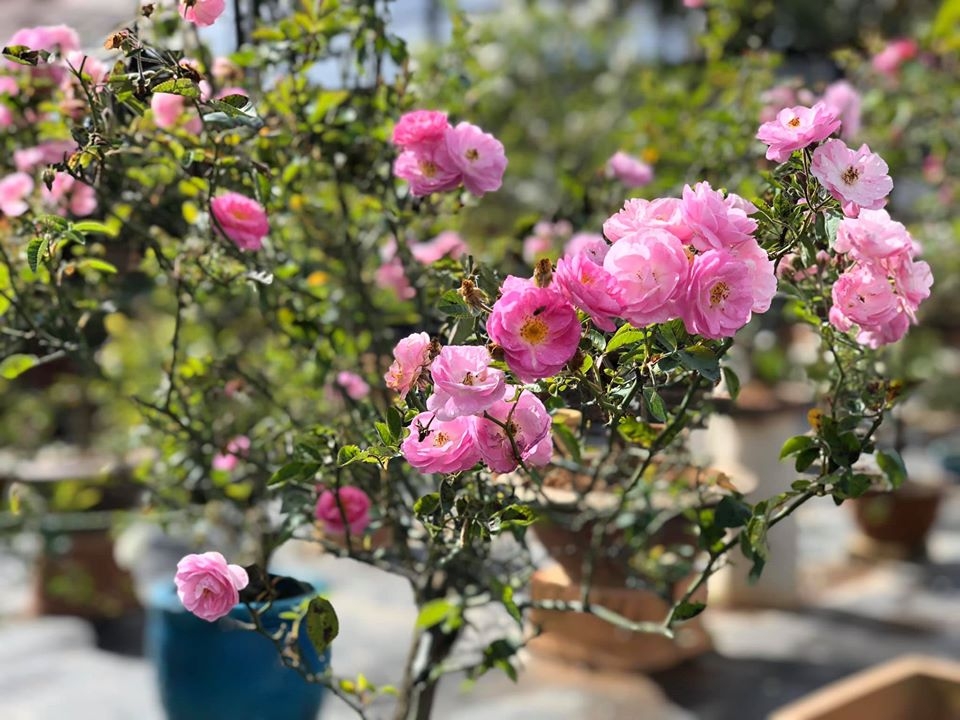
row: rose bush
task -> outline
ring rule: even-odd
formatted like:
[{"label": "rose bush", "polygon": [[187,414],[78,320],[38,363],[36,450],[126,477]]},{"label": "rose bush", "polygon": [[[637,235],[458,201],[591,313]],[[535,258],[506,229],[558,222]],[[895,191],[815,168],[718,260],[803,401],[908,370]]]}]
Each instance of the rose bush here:
[{"label": "rose bush", "polygon": [[[584,596],[588,598],[594,564],[614,530],[629,562],[630,582],[660,594],[671,608],[659,623],[641,623],[592,602],[548,602],[551,610],[592,613],[626,629],[672,636],[675,626],[704,610],[693,595],[738,547],[759,573],[768,559],[766,534],[812,497],[857,498],[872,484],[855,463],[871,452],[892,484],[903,481],[904,467],[877,436],[902,384],[879,373],[878,349],[906,333],[933,283],[917,242],[882,209],[890,189],[883,158],[830,137],[844,131],[841,108],[826,101],[788,107],[761,124],[732,114],[694,136],[718,144],[714,155],[686,147],[648,179],[636,160],[616,156],[608,180],[603,159],[563,166],[564,191],[537,206],[536,221],[477,231],[507,216],[484,213],[522,183],[524,142],[492,133],[461,91],[440,110],[420,103],[403,42],[393,36],[375,2],[306,3],[276,23],[260,25],[231,58],[212,58],[183,23],[218,23],[224,3],[199,0],[158,9],[107,39],[108,71],[77,57],[69,32],[35,28],[7,47],[10,125],[0,200],[5,222],[0,271],[4,379],[23,381],[67,357],[85,389],[109,401],[129,396],[138,419],[131,433],[99,417],[104,434],[156,449],[137,474],[150,498],[145,514],[190,513],[205,519],[223,505],[246,541],[230,559],[264,571],[271,551],[295,537],[406,577],[419,611],[411,662],[403,671],[396,717],[428,717],[437,680],[454,669],[476,676],[496,667],[510,673],[525,636],[516,631],[484,642],[465,667],[449,662],[474,607],[496,604],[521,627],[529,611],[547,606],[526,593],[534,566],[527,542],[530,525],[553,509],[546,476],[558,467],[610,492],[613,512],[599,517],[578,487],[565,511],[597,528],[585,553]],[[777,496],[750,503],[731,481],[689,467],[686,438],[740,382],[727,360],[743,326],[771,310],[775,298],[816,335],[824,372],[808,382],[819,406],[808,433],[783,440],[798,479]],[[185,557],[176,579],[185,606],[208,620],[225,615],[238,600],[242,577],[220,554]],[[384,690],[327,673],[315,677],[363,714]],[[676,553],[654,552],[660,527],[674,518],[685,522],[693,539]],[[345,62],[341,84],[324,86],[310,74],[320,62],[336,57]],[[330,628],[330,603],[307,602],[302,617]],[[711,67],[734,95],[744,90],[723,63]],[[274,600],[276,583],[246,591]],[[653,121],[647,135],[663,139],[667,122]],[[687,91],[667,86],[673,104],[687,100]],[[646,198],[623,196],[643,179]],[[686,592],[674,593],[677,581],[693,576]],[[282,661],[304,670],[293,650]]]}]

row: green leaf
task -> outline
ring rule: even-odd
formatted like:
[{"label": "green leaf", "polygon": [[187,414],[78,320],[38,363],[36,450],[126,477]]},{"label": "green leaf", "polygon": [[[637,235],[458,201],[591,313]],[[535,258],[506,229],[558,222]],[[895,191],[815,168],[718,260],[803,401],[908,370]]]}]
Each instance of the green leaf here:
[{"label": "green leaf", "polygon": [[48,238],[44,237],[43,238],[35,237],[29,243],[27,247],[27,255],[28,265],[33,272],[37,271],[39,264],[48,254],[49,242]]},{"label": "green leaf", "polygon": [[5,358],[0,364],[0,377],[9,380],[14,379],[36,365],[39,359],[36,355],[28,354],[14,354]]},{"label": "green leaf", "polygon": [[556,439],[560,441],[560,445],[567,451],[572,459],[578,464],[581,460],[580,445],[572,431],[567,426],[562,419],[558,417],[554,417],[552,427],[553,434]]},{"label": "green leaf", "polygon": [[440,298],[437,307],[438,311],[446,315],[458,317],[466,317],[470,315],[470,308],[468,307],[458,291],[451,289],[443,293]]},{"label": "green leaf", "polygon": [[680,622],[691,619],[702,613],[706,607],[705,603],[699,602],[681,602],[675,609],[672,614],[672,620]]},{"label": "green leaf", "polygon": [[503,529],[507,529],[511,527],[525,527],[530,525],[536,521],[536,514],[530,507],[517,504],[512,504],[503,509],[499,515]]},{"label": "green leaf", "polygon": [[117,273],[117,268],[113,265],[103,260],[95,258],[84,258],[77,261],[76,264],[77,269],[82,270],[91,270],[104,273],[111,274]]},{"label": "green leaf", "polygon": [[650,414],[658,421],[663,422],[666,420],[667,416],[666,408],[662,399],[653,387],[644,387],[642,393],[646,407]]},{"label": "green leaf", "polygon": [[11,305],[10,297],[13,295],[8,266],[5,264],[0,264],[0,318],[4,315]]},{"label": "green leaf", "polygon": [[609,353],[613,352],[622,347],[642,341],[646,335],[646,331],[634,328],[627,323],[619,328],[615,334],[606,345],[605,352]]},{"label": "green leaf", "polygon": [[42,62],[46,62],[50,58],[50,53],[44,50],[35,50],[23,45],[15,45],[13,46],[4,46],[2,49],[2,55],[8,59],[18,64],[31,66],[35,66]]},{"label": "green leaf", "polygon": [[391,406],[387,410],[387,415],[386,419],[388,428],[392,437],[398,441],[402,438],[403,432],[403,418],[400,412],[397,408]]},{"label": "green leaf", "polygon": [[820,447],[810,447],[797,453],[795,461],[795,468],[797,472],[805,472],[814,462],[820,458]]},{"label": "green leaf", "polygon": [[168,80],[160,83],[151,88],[153,93],[165,93],[178,95],[189,98],[200,98],[200,90],[197,84],[193,81],[187,78],[177,78]]},{"label": "green leaf", "polygon": [[339,448],[337,456],[337,464],[342,467],[354,461],[357,457],[361,455],[361,451],[359,447],[355,445],[346,445]]},{"label": "green leaf", "polygon": [[684,368],[697,372],[712,382],[719,382],[720,374],[719,361],[715,354],[708,348],[701,345],[694,345],[686,348],[678,352],[678,357]]},{"label": "green leaf", "polygon": [[320,597],[315,597],[310,600],[307,610],[305,619],[307,635],[317,652],[322,654],[339,634],[339,621],[334,607],[327,599]]},{"label": "green leaf", "polygon": [[738,396],[740,391],[740,380],[736,373],[730,367],[723,367],[722,370],[723,375],[726,386],[731,399],[735,400]]},{"label": "green leaf", "polygon": [[748,503],[730,496],[725,496],[720,501],[715,510],[715,522],[719,527],[726,528],[734,528],[741,527],[747,523],[752,516],[752,508]]},{"label": "green leaf", "polygon": [[813,437],[805,435],[799,435],[789,438],[783,445],[780,452],[779,459],[782,460],[792,455],[808,449],[814,446],[816,441]]},{"label": "green leaf", "polygon": [[881,451],[876,453],[876,461],[881,470],[882,470],[894,489],[899,488],[907,478],[907,472],[900,454],[896,450],[892,450],[886,451]]},{"label": "green leaf", "polygon": [[940,7],[934,20],[931,33],[934,38],[942,41],[948,49],[956,49],[960,44],[960,0],[944,0]]},{"label": "green leaf", "polygon": [[80,233],[89,234],[101,234],[113,238],[117,237],[119,233],[119,226],[112,227],[97,221],[84,220],[72,223],[72,228]]},{"label": "green leaf", "polygon": [[444,622],[450,615],[454,614],[458,611],[455,605],[445,598],[439,598],[427,602],[421,607],[416,620],[416,627],[420,629],[426,629]]},{"label": "green leaf", "polygon": [[271,477],[268,482],[268,486],[274,487],[297,481],[312,480],[316,474],[320,467],[319,463],[295,461],[286,464],[278,469]]},{"label": "green leaf", "polygon": [[422,517],[433,514],[440,506],[440,496],[438,492],[434,492],[423,495],[414,502],[414,512],[418,517]]}]

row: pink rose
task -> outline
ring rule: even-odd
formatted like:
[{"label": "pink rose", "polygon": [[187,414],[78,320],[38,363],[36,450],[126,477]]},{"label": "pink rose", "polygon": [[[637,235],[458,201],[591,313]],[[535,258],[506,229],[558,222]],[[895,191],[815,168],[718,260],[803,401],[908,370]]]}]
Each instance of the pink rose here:
[{"label": "pink rose", "polygon": [[905,38],[891,40],[883,50],[872,58],[871,63],[874,69],[878,72],[891,77],[896,75],[900,65],[906,61],[914,58],[918,53],[918,46],[915,40]]},{"label": "pink rose", "polygon": [[763,92],[760,99],[765,104],[760,114],[761,123],[763,123],[775,120],[778,112],[784,108],[793,106],[798,104],[798,100],[796,88],[792,85],[788,84],[779,84]]},{"label": "pink rose", "polygon": [[750,320],[754,299],[747,266],[725,250],[710,250],[695,257],[691,268],[689,282],[681,307],[682,318],[687,331],[712,339],[731,337]]},{"label": "pink rose", "polygon": [[510,275],[504,283],[501,296],[494,305],[486,324],[488,336],[503,349],[506,361],[512,372],[523,382],[530,382],[557,374],[575,354],[580,340],[581,328],[575,309],[559,292],[551,288],[539,288],[519,278]]},{"label": "pink rose", "polygon": [[356,373],[348,371],[340,371],[336,377],[336,382],[352,400],[359,401],[368,396],[370,392],[370,386],[361,376]]},{"label": "pink rose", "polygon": [[886,276],[876,268],[862,264],[856,264],[841,275],[833,285],[832,294],[833,306],[829,314],[830,322],[841,331],[849,330],[852,325],[858,325],[863,329],[875,328],[893,321],[900,310],[898,298]]},{"label": "pink rose", "polygon": [[239,463],[240,459],[245,458],[249,455],[251,444],[250,438],[244,435],[233,437],[228,443],[223,453],[218,453],[213,457],[212,466],[213,470],[231,472],[236,468]]},{"label": "pink rose", "polygon": [[221,16],[225,9],[225,0],[181,0],[179,8],[180,15],[183,19],[200,27],[204,27],[212,25]]},{"label": "pink rose", "polygon": [[891,265],[891,274],[894,290],[900,300],[901,307],[909,319],[914,322],[916,321],[916,311],[923,300],[930,296],[930,290],[933,284],[933,277],[929,264],[923,261],[916,261],[905,255],[900,255],[894,264],[889,259],[886,264]]},{"label": "pink rose", "polygon": [[431,341],[426,332],[421,332],[410,335],[399,341],[393,351],[394,360],[384,377],[386,386],[399,394],[401,398],[405,398],[408,392],[419,384],[422,377],[431,364]]},{"label": "pink rose", "polygon": [[17,172],[0,179],[0,210],[6,217],[17,217],[28,211],[29,205],[24,199],[31,194],[35,186],[33,178],[24,172]]},{"label": "pink rose", "polygon": [[643,187],[653,181],[654,175],[653,168],[639,159],[619,150],[607,161],[606,170],[608,176],[615,178],[628,188],[634,188]]},{"label": "pink rose", "polygon": [[202,554],[187,555],[179,561],[175,578],[178,596],[186,609],[201,619],[212,622],[229,614],[233,607],[239,603],[239,591],[248,586],[249,580],[246,570],[238,565],[228,564],[223,556],[217,552],[207,552]]},{"label": "pink rose", "polygon": [[505,396],[487,410],[486,414],[499,422],[483,417],[475,418],[474,431],[476,442],[483,460],[492,471],[502,473],[513,472],[521,461],[528,465],[541,466],[549,462],[552,454],[551,417],[538,397],[529,391],[521,391],[519,398],[512,401],[517,389],[509,387]]},{"label": "pink rose", "polygon": [[241,194],[233,192],[227,192],[214,198],[211,202],[210,208],[219,230],[241,250],[254,251],[262,249],[262,240],[269,232],[269,224],[266,212],[262,205],[256,201]]},{"label": "pink rose", "polygon": [[484,132],[478,127],[466,122],[461,122],[457,126],[446,129],[444,137],[447,151],[454,165],[460,171],[465,188],[479,198],[487,192],[493,192],[501,187],[504,173],[508,163],[502,143],[493,136]]},{"label": "pink rose", "polygon": [[433,147],[443,141],[445,132],[449,126],[446,112],[426,110],[417,110],[403,114],[393,130],[391,142],[404,150],[414,150]]},{"label": "pink rose", "polygon": [[410,247],[411,253],[417,261],[425,265],[431,264],[445,257],[458,259],[469,252],[469,248],[458,233],[451,231],[444,231],[431,240],[425,242],[413,243]]},{"label": "pink rose", "polygon": [[408,300],[416,297],[416,291],[410,283],[401,260],[398,256],[393,256],[388,260],[384,260],[375,272],[375,284],[379,287],[393,292],[399,300]]},{"label": "pink rose", "polygon": [[879,210],[886,204],[886,199],[893,187],[886,162],[877,154],[871,152],[865,143],[858,151],[850,150],[841,140],[831,139],[814,149],[810,171],[842,206],[845,215],[855,217],[860,213],[860,209]]},{"label": "pink rose", "polygon": [[502,398],[505,386],[504,372],[489,367],[492,359],[488,350],[482,346],[444,346],[434,360],[430,370],[434,385],[434,393],[427,401],[427,409],[434,412],[439,420],[451,420],[457,417],[476,414],[482,412],[495,402]]},{"label": "pink rose", "polygon": [[395,161],[393,171],[396,176],[407,181],[412,195],[422,197],[437,192],[444,192],[456,189],[463,179],[459,168],[451,158],[445,144],[441,143],[425,149],[407,150],[401,153]]},{"label": "pink rose", "polygon": [[18,171],[27,172],[43,165],[59,163],[79,149],[77,143],[72,140],[54,140],[44,142],[37,146],[14,151],[14,163]]},{"label": "pink rose", "polygon": [[243,71],[239,66],[230,59],[222,56],[218,56],[212,61],[211,75],[219,82],[223,82],[234,79],[242,75]]},{"label": "pink rose", "polygon": [[822,100],[837,116],[841,122],[841,138],[850,139],[856,136],[859,132],[861,124],[861,112],[862,100],[860,95],[850,83],[844,80],[840,80],[831,84],[825,89]]},{"label": "pink rose", "polygon": [[77,32],[68,26],[64,25],[42,26],[30,28],[24,28],[17,31],[5,45],[10,46],[22,45],[34,50],[44,50],[50,52],[58,51],[63,54],[80,49],[80,41]]},{"label": "pink rose", "polygon": [[400,446],[401,453],[410,465],[424,473],[454,473],[471,469],[480,459],[480,453],[473,435],[472,429],[475,418],[471,416],[463,416],[447,421],[442,421],[431,412],[417,414],[408,427],[409,433]]},{"label": "pink rose", "polygon": [[554,277],[557,288],[569,301],[589,315],[597,328],[610,332],[616,329],[613,318],[620,316],[624,309],[623,291],[615,278],[601,265],[608,251],[601,238],[600,242],[605,252],[599,255],[599,248],[594,248],[600,261],[593,260],[588,251],[565,256],[558,261]]},{"label": "pink rose", "polygon": [[610,246],[601,234],[587,233],[580,232],[571,237],[564,247],[564,254],[570,256],[582,253],[585,253],[589,259],[595,263],[602,265],[603,260]]},{"label": "pink rose", "polygon": [[573,232],[573,227],[568,221],[562,220],[555,223],[544,220],[535,223],[532,233],[524,239],[522,253],[524,261],[531,265],[543,257],[553,257],[560,242],[567,240]]},{"label": "pink rose", "polygon": [[[159,128],[168,129],[176,127],[188,109],[186,97],[170,93],[155,93],[150,100],[155,123]],[[187,131],[197,135],[202,129],[202,122],[196,114],[192,112],[193,108],[190,108],[190,117],[184,126]]]},{"label": "pink rose", "polygon": [[768,311],[777,290],[777,279],[773,263],[766,252],[759,245],[756,240],[752,239],[728,250],[734,258],[745,265],[747,269],[747,275],[743,279],[749,287],[753,299],[752,312],[763,313]]},{"label": "pink rose", "polygon": [[821,101],[811,107],[797,106],[780,110],[775,120],[761,124],[756,137],[769,146],[766,155],[767,159],[780,163],[786,161],[795,150],[803,149],[813,143],[823,140],[839,129],[841,124],[834,110]]},{"label": "pink rose", "polygon": [[911,255],[919,252],[919,247],[902,224],[891,219],[886,210],[862,210],[856,218],[845,218],[838,224],[834,250],[839,253],[848,254],[855,258],[863,260],[879,260],[904,253]]},{"label": "pink rose", "polygon": [[316,518],[323,526],[324,530],[339,535],[344,535],[348,532],[352,535],[361,535],[370,523],[370,510],[372,503],[368,495],[361,489],[354,486],[344,486],[335,490],[327,489],[321,493],[316,504],[315,513]]},{"label": "pink rose", "polygon": [[66,173],[57,173],[50,188],[42,187],[41,192],[44,202],[48,205],[59,208],[60,215],[71,214],[76,217],[84,217],[94,213],[98,206],[95,190],[90,186],[78,180]]},{"label": "pink rose", "polygon": [[680,240],[674,235],[663,229],[653,228],[622,236],[611,248],[604,259],[603,269],[613,277],[621,289],[623,306],[621,315],[632,324],[639,327],[654,323],[664,322],[678,316],[677,300],[681,295],[686,284],[690,268],[690,261]]},{"label": "pink rose", "polygon": [[7,106],[1,103],[0,104],[0,129],[5,129],[11,127],[15,122],[15,117],[12,110]]},{"label": "pink rose", "polygon": [[626,201],[623,208],[603,223],[603,232],[607,239],[614,243],[626,235],[648,229],[663,229],[675,235],[681,242],[686,243],[693,233],[684,223],[681,210],[681,200],[677,198],[660,198],[650,201],[643,199],[630,199]]},{"label": "pink rose", "polygon": [[741,243],[751,240],[758,224],[747,216],[757,209],[741,197],[732,194],[725,198],[722,192],[713,190],[708,182],[699,182],[692,189],[688,184],[684,187],[680,208],[683,224],[691,230],[690,241],[696,249],[703,251],[714,249],[729,249]]}]

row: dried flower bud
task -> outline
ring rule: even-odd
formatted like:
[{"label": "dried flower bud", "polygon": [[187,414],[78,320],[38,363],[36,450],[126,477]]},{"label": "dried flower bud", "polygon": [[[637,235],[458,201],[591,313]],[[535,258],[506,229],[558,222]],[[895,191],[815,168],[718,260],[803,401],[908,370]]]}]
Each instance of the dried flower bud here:
[{"label": "dried flower bud", "polygon": [[147,3],[142,6],[141,11],[141,15],[146,18],[150,18],[154,12],[156,7],[154,3]]}]

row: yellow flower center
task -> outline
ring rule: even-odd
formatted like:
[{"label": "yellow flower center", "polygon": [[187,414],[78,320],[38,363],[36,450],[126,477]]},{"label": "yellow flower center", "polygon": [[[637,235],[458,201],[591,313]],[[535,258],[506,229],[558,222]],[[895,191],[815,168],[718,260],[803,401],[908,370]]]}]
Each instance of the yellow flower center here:
[{"label": "yellow flower center", "polygon": [[435,176],[437,171],[437,165],[431,161],[427,160],[421,160],[420,164],[420,168],[422,173],[425,177],[431,178]]},{"label": "yellow flower center", "polygon": [[728,285],[724,282],[719,282],[714,285],[710,292],[710,303],[711,307],[715,307],[728,297],[730,293]]},{"label": "yellow flower center", "polygon": [[520,329],[520,336],[528,343],[532,345],[538,345],[543,343],[546,339],[548,335],[549,329],[546,322],[541,318],[533,316],[526,319]]},{"label": "yellow flower center", "polygon": [[860,175],[860,170],[852,166],[848,166],[841,175],[841,179],[845,184],[850,185],[854,184],[858,179]]},{"label": "yellow flower center", "polygon": [[465,151],[465,156],[468,160],[473,161],[477,160],[480,156],[479,152],[476,148],[472,148]]},{"label": "yellow flower center", "polygon": [[790,126],[795,128],[799,126],[801,122],[799,118],[795,116],[790,120],[786,123]]},{"label": "yellow flower center", "polygon": [[467,372],[462,380],[462,384],[469,386],[473,386],[475,379],[474,375],[470,372]]},{"label": "yellow flower center", "polygon": [[434,441],[434,446],[439,447],[449,442],[450,438],[446,433],[442,431],[438,431],[435,436]]}]

